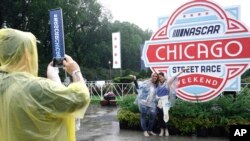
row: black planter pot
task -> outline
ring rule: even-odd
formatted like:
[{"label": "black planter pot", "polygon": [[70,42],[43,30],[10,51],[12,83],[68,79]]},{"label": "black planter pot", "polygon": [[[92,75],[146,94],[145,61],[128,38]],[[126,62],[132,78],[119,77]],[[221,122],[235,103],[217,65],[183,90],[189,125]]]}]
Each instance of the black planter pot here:
[{"label": "black planter pot", "polygon": [[109,100],[109,105],[112,106],[117,106],[117,104],[116,100]]},{"label": "black planter pot", "polygon": [[209,133],[207,128],[201,128],[197,130],[197,137],[207,137]]},{"label": "black planter pot", "polygon": [[168,126],[169,134],[172,135],[180,135],[180,131],[177,129],[171,126]]},{"label": "black planter pot", "polygon": [[227,134],[225,128],[226,127],[213,127],[215,128],[211,128],[209,134],[209,136],[218,137],[223,137],[227,136]]},{"label": "black planter pot", "polygon": [[107,100],[100,100],[100,105],[103,106],[109,106],[109,101]]},{"label": "black planter pot", "polygon": [[119,125],[120,129],[126,129],[133,130],[137,130],[141,131],[142,130],[140,126],[138,125],[133,125],[135,126],[130,125],[129,126],[127,122],[123,122],[119,121]]}]

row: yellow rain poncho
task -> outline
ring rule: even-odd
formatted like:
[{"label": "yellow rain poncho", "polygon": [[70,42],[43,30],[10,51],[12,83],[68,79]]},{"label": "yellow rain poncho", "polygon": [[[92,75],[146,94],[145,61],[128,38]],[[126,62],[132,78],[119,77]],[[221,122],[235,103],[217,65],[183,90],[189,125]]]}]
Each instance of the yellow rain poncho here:
[{"label": "yellow rain poncho", "polygon": [[33,34],[12,29],[1,29],[0,32],[0,141],[75,141],[75,118],[83,118],[90,101],[88,88],[83,84],[79,82],[73,83],[66,87],[62,85],[45,78],[37,77],[38,67],[38,61],[36,45],[36,39]]}]

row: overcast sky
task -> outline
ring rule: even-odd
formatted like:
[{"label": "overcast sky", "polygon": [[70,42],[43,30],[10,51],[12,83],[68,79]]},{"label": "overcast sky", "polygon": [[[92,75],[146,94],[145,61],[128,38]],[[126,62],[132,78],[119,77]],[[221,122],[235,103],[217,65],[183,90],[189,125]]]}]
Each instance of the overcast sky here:
[{"label": "overcast sky", "polygon": [[[125,21],[136,24],[137,25],[143,29],[150,29],[154,31],[157,30],[157,20],[159,17],[163,17],[170,16],[178,7],[187,2],[192,1],[190,0],[97,0],[105,7],[110,10],[113,16],[114,20]],[[249,17],[250,9],[250,0],[214,0],[212,1],[216,3],[223,7],[237,6],[240,5],[241,9],[241,21],[250,28],[250,15]]]}]

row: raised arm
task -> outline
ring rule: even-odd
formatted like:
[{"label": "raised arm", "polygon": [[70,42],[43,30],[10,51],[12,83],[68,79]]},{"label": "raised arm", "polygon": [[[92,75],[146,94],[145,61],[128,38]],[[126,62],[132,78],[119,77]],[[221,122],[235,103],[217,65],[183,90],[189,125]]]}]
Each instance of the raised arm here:
[{"label": "raised arm", "polygon": [[136,76],[132,75],[129,75],[132,79],[135,85],[136,89],[139,89],[139,86],[137,81]]},{"label": "raised arm", "polygon": [[179,72],[168,80],[167,83],[168,86],[171,86],[173,82],[177,79],[177,77],[181,74],[186,70],[190,68],[188,67],[186,68],[184,68]]},{"label": "raised arm", "polygon": [[137,81],[136,76],[132,75],[129,75],[132,79],[135,85],[136,90],[135,91],[136,94],[138,94],[138,91],[137,91],[139,88],[138,82]]}]

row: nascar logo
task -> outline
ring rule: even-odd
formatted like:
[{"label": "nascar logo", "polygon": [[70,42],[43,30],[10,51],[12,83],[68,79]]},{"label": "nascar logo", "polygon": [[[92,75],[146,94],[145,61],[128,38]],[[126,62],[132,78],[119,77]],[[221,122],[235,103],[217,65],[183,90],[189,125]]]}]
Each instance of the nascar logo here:
[{"label": "nascar logo", "polygon": [[198,1],[191,1],[179,7],[167,20],[152,36],[150,40],[145,42],[142,57],[146,67],[150,67],[152,71],[157,72],[166,71],[169,77],[170,77],[181,70],[183,68],[188,66],[189,68],[179,79],[179,86],[177,90],[177,96],[184,100],[194,102],[201,102],[208,101],[218,96],[223,91],[240,91],[240,76],[249,68],[250,60],[250,53],[249,49],[250,43],[250,34],[248,28],[241,23],[235,15],[229,14],[228,10],[225,10],[213,2],[211,1]]}]

